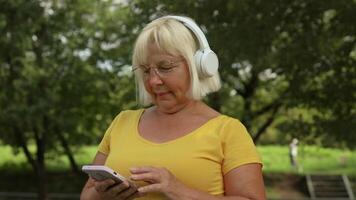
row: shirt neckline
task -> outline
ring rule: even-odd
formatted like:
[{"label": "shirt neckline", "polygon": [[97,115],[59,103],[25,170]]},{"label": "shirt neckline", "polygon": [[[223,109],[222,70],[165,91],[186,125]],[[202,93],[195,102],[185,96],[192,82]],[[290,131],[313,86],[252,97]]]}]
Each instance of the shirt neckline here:
[{"label": "shirt neckline", "polygon": [[210,119],[204,123],[200,126],[188,133],[180,137],[174,139],[159,143],[151,141],[141,136],[141,135],[138,129],[139,121],[142,116],[143,112],[144,114],[145,109],[140,109],[138,114],[135,120],[135,136],[141,141],[147,144],[157,146],[161,146],[170,144],[175,143],[184,139],[192,136],[201,129],[207,126],[213,122],[211,121],[214,121],[221,118],[226,115],[221,114],[217,116]]}]

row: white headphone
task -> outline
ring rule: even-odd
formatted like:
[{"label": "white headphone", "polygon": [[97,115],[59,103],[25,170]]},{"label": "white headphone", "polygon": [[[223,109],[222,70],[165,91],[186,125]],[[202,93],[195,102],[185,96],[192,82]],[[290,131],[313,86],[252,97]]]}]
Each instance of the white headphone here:
[{"label": "white headphone", "polygon": [[180,22],[192,31],[198,39],[200,47],[199,48],[196,52],[194,56],[196,65],[198,69],[199,75],[201,77],[211,77],[217,72],[219,64],[218,58],[216,54],[211,50],[207,40],[203,32],[195,22],[189,18],[181,16],[177,16],[169,15],[168,16],[164,16],[163,18],[167,18],[174,19]]}]

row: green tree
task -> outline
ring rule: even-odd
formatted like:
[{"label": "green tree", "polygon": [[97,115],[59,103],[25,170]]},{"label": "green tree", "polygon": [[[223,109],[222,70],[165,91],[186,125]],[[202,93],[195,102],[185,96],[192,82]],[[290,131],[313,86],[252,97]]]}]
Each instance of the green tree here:
[{"label": "green tree", "polygon": [[306,116],[301,115],[282,126],[282,130],[291,129],[304,129],[304,132],[298,132],[305,136],[321,137],[323,143],[329,145],[341,145],[345,144],[352,148],[356,147],[353,144],[356,139],[355,135],[353,131],[356,127],[356,114],[355,110],[356,94],[356,62],[355,51],[356,47],[355,42],[356,27],[352,19],[356,17],[356,2],[344,0],[336,2],[332,1],[321,2],[317,1],[305,2],[298,1],[287,8],[291,10],[295,11],[285,15],[284,32],[282,32],[287,45],[276,45],[279,50],[274,62],[281,66],[288,66],[287,78],[289,83],[288,106],[291,107],[295,106],[308,109],[315,112],[310,112],[312,119],[308,121]]},{"label": "green tree", "polygon": [[[125,31],[120,31],[120,17],[124,16],[125,10],[115,13],[120,6],[108,1],[99,3],[88,0],[74,1],[54,1],[19,0],[15,1],[1,1],[0,28],[1,32],[0,43],[0,108],[0,134],[2,142],[12,145],[16,149],[21,149],[38,177],[39,199],[47,199],[46,167],[45,162],[51,155],[66,154],[75,173],[79,171],[73,155],[73,148],[82,144],[99,143],[99,131],[104,131],[111,119],[120,109],[135,106],[132,102],[134,98],[134,85],[130,84],[132,76],[117,75],[126,64],[126,58],[121,59],[116,56],[126,47],[122,41],[122,48],[118,48],[121,40],[125,38]],[[29,150],[31,145],[36,146],[35,151]]]}]

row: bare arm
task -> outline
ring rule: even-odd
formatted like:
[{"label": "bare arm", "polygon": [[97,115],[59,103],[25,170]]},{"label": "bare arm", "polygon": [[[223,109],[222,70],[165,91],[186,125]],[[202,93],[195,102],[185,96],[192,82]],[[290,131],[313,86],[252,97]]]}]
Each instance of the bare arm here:
[{"label": "bare arm", "polygon": [[[99,194],[97,192],[94,187],[94,180],[90,178],[88,178],[88,180],[83,188],[83,189],[81,193],[80,200],[100,200]],[[104,153],[97,152],[97,153],[94,159],[93,164],[98,165],[104,165],[107,158],[107,155],[103,154]]]},{"label": "bare arm", "polygon": [[191,194],[191,198],[186,199],[194,199],[217,200],[264,200],[266,199],[265,195],[265,191],[262,173],[261,165],[256,163],[252,163],[254,164],[249,164],[243,165],[232,170],[225,175],[224,177],[225,197],[218,197],[210,195],[206,193],[201,192],[192,190]]},{"label": "bare arm", "polygon": [[192,197],[187,199],[195,199],[218,200],[265,200],[266,198],[261,166],[262,165],[255,163],[251,164],[246,164],[236,168],[227,173],[224,177],[225,197],[219,197],[213,196],[205,193],[194,191],[191,193]]},{"label": "bare arm", "polygon": [[[263,200],[266,199],[265,195],[265,191],[262,173],[262,166],[256,162],[252,164],[246,164],[234,169],[227,173],[224,177],[225,195],[230,196],[239,196],[243,199]],[[235,197],[234,199],[239,199]]]}]

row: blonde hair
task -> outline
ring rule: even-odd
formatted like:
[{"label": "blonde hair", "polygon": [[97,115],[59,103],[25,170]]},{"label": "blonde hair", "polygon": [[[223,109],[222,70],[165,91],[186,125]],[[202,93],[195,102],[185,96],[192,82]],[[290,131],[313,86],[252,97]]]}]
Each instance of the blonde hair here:
[{"label": "blonde hair", "polygon": [[[221,86],[220,79],[218,72],[211,77],[203,78],[199,77],[199,76],[194,57],[195,52],[199,49],[198,41],[193,32],[191,31],[180,22],[174,19],[164,18],[158,18],[147,25],[141,32],[136,41],[133,52],[132,65],[137,67],[141,64],[146,63],[148,54],[148,46],[154,44],[162,51],[172,55],[181,56],[185,59],[189,69],[190,75],[190,89],[188,93],[189,97],[196,100],[200,100],[208,94],[219,90]],[[145,106],[152,103],[152,99],[150,95],[146,90],[144,84],[142,73],[138,72],[141,70],[136,70],[135,73],[136,78],[137,94],[138,100],[140,104]]]}]

